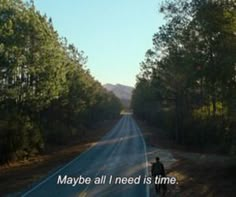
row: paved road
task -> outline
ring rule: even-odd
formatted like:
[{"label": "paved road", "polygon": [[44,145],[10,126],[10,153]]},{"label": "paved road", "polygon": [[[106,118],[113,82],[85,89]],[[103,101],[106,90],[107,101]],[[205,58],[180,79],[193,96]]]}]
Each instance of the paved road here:
[{"label": "paved road", "polygon": [[[147,173],[147,169],[146,146],[139,128],[133,119],[131,115],[124,115],[111,131],[106,134],[97,144],[63,167],[53,174],[47,177],[41,182],[22,194],[23,197],[45,197],[49,196],[66,197],[94,197],[92,196],[107,197],[111,196],[114,197],[118,196],[120,197],[124,196],[131,197],[144,197],[149,196],[149,189],[147,184],[122,184],[123,183],[115,184],[114,182],[117,177],[132,177],[136,178],[137,183],[139,183],[139,176],[141,176],[140,180],[142,181]],[[71,183],[68,177],[76,178],[82,176],[91,178],[91,184],[78,184],[74,187],[70,184],[57,184],[58,180],[64,183],[64,176],[67,175],[67,183]],[[96,177],[105,176],[106,176],[105,184],[95,184],[94,182]],[[113,177],[110,185],[109,180],[111,176]],[[60,174],[61,178],[62,179],[58,179]],[[98,178],[95,180],[99,181]]]}]

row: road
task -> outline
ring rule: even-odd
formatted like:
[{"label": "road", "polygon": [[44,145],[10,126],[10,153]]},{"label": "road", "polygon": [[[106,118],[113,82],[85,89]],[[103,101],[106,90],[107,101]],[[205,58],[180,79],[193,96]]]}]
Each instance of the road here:
[{"label": "road", "polygon": [[[94,197],[92,196],[107,197],[111,196],[114,197],[118,196],[120,197],[124,196],[131,197],[142,197],[149,196],[149,190],[148,185],[142,183],[144,178],[147,174],[147,167],[146,146],[142,135],[139,128],[131,115],[124,115],[111,131],[108,132],[98,143],[63,167],[23,193],[21,197],[49,197],[53,196],[62,197]],[[80,184],[72,185],[68,177],[78,178],[79,176],[91,178],[91,184]],[[123,183],[125,182],[128,177],[130,182],[132,178],[136,178],[134,183],[131,184],[122,184],[118,177],[122,178]],[[107,178],[104,183],[93,182],[99,180],[102,176]],[[67,175],[67,180],[63,177]],[[64,184],[65,179],[68,184]],[[110,181],[111,175],[113,180]]]}]

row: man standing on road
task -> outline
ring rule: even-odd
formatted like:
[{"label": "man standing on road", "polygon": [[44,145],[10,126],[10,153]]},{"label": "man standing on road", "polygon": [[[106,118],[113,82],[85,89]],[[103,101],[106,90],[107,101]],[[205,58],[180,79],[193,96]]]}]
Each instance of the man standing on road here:
[{"label": "man standing on road", "polygon": [[[164,177],[166,176],[164,166],[160,161],[160,158],[158,157],[156,157],[156,162],[152,164],[151,172],[153,177],[154,177],[154,180],[156,176],[160,177],[158,176]],[[167,185],[165,184],[155,184],[155,189],[157,194],[159,194],[161,192],[161,188],[163,191],[163,196],[165,196],[167,189]]]}]

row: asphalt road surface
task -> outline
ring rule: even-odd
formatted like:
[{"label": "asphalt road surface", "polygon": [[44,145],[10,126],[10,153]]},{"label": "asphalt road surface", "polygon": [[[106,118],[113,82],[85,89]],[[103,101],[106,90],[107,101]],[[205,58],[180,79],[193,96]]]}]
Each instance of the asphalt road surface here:
[{"label": "asphalt road surface", "polygon": [[[148,184],[143,184],[144,177],[147,176],[147,167],[146,146],[141,132],[131,115],[124,115],[111,131],[106,134],[98,143],[88,150],[54,173],[50,175],[26,191],[20,196],[27,197],[50,197],[54,196],[59,197],[91,197],[95,196],[102,197],[114,197],[118,196],[120,197],[124,196],[131,197],[144,197],[149,196],[149,191]],[[82,184],[84,180],[82,179],[87,177],[87,183]],[[81,181],[80,183],[71,180],[73,179]]]}]

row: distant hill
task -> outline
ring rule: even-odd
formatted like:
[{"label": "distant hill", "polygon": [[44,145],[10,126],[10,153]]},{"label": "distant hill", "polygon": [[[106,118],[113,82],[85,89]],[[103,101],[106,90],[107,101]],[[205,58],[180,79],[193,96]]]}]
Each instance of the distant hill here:
[{"label": "distant hill", "polygon": [[112,85],[114,84],[106,84],[102,86],[107,89],[107,90],[112,92],[120,99],[122,103],[125,107],[129,107],[130,105],[132,94],[132,93],[134,89],[133,87],[127,86],[120,84]]}]

